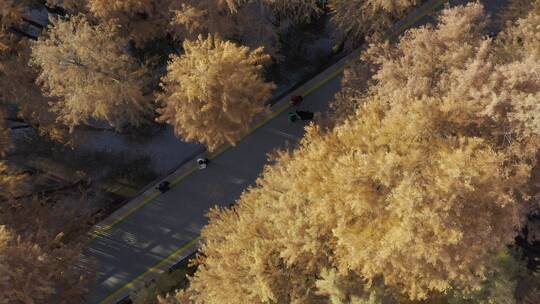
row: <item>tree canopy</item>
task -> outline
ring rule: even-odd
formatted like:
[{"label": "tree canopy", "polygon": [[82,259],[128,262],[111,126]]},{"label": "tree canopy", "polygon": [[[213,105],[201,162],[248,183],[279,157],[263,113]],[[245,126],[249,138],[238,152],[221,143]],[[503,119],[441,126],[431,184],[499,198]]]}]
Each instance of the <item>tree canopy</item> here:
[{"label": "tree canopy", "polygon": [[92,0],[88,0],[88,7],[90,12],[103,21],[113,22],[118,25],[125,34],[134,41],[137,46],[143,46],[148,42],[165,36],[167,33],[166,29],[170,18],[169,8],[173,1],[169,0]]},{"label": "tree canopy", "polygon": [[254,50],[209,35],[206,39],[200,36],[196,41],[186,40],[183,45],[185,53],[179,56],[173,55],[169,63],[167,75],[162,78],[162,84],[163,92],[159,93],[157,98],[162,106],[158,111],[160,115],[159,121],[168,123],[174,126],[175,133],[188,141],[196,141],[204,144],[212,150],[225,143],[234,144],[249,127],[256,115],[266,111],[266,103],[275,85],[265,82],[261,75],[262,65],[270,59],[264,54],[262,47]]},{"label": "tree canopy", "polygon": [[[215,208],[209,214],[210,223],[202,231],[203,243],[197,261],[200,266],[192,279],[188,295],[197,303],[277,303],[365,303],[406,302],[442,298],[459,289],[461,300],[487,288],[486,281],[502,269],[498,256],[514,240],[534,206],[530,185],[539,139],[526,124],[517,123],[513,113],[518,113],[524,96],[535,96],[540,91],[537,66],[525,56],[501,61],[498,45],[483,33],[487,18],[480,3],[471,4],[443,10],[436,24],[408,31],[395,46],[385,43],[373,44],[365,56],[374,68],[373,85],[365,92],[350,90],[340,98],[355,98],[346,107],[356,104],[354,113],[329,128],[311,126],[297,150],[278,154],[275,164],[267,166],[255,185],[243,193],[233,208]],[[490,297],[513,297],[512,286],[505,289],[491,289]],[[354,86],[358,84],[352,76],[347,84]],[[500,102],[510,106],[499,107]]]},{"label": "tree canopy", "polygon": [[72,201],[67,201],[57,197],[52,202],[40,201],[36,198],[22,199],[9,198],[2,202],[0,210],[0,263],[0,301],[7,303],[74,303],[82,301],[82,296],[87,292],[85,288],[89,275],[88,268],[80,263],[80,254],[84,244],[84,233],[78,231],[87,219],[81,206],[74,206]]},{"label": "tree canopy", "polygon": [[59,116],[59,120],[70,127],[89,123],[90,119],[103,120],[109,123],[117,129],[121,129],[129,125],[139,125],[151,118],[153,108],[146,87],[147,69],[123,51],[127,41],[117,35],[117,28],[114,24],[105,22],[95,26],[90,24],[84,16],[78,15],[65,20],[57,20],[49,27],[47,35],[41,37],[32,47],[32,56],[31,63],[39,68],[40,72],[38,80],[48,95],[54,98],[53,109]]},{"label": "tree canopy", "polygon": [[408,10],[420,2],[416,0],[400,0],[396,1],[380,0],[329,0],[328,5],[332,12],[332,20],[340,32],[340,39],[343,40],[348,48],[352,48],[357,47],[364,37],[367,37],[373,34],[379,34],[390,28],[395,21],[399,18],[404,17]]}]

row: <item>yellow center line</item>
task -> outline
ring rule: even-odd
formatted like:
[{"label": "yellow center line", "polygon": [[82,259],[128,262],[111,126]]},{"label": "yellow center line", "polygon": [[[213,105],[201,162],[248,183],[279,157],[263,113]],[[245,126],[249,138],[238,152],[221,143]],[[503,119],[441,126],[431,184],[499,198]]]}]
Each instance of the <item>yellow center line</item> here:
[{"label": "yellow center line", "polygon": [[[154,190],[149,196],[145,198],[138,204],[129,209],[124,213],[120,215],[110,224],[105,225],[101,226],[94,230],[91,234],[90,241],[100,236],[105,236],[107,231],[116,225],[123,221],[133,213],[140,209],[153,200],[158,197],[161,193],[158,191]],[[285,104],[271,115],[256,125],[240,138],[237,142],[240,142],[255,131],[286,110],[291,106],[289,104]],[[170,181],[170,185],[174,186],[181,182],[181,181],[197,171],[197,166],[195,165],[183,174],[175,178]],[[227,144],[222,147],[217,151],[208,156],[208,159],[214,159],[229,149],[234,146]]]},{"label": "yellow center line", "polygon": [[[159,262],[157,264],[124,285],[112,293],[99,303],[103,304],[107,303],[126,289],[131,288],[149,274],[156,272],[161,265],[178,257],[193,245],[199,241],[200,237],[197,238],[182,246],[176,250],[167,257]],[[109,225],[101,227],[93,233],[93,239],[101,235],[105,235],[105,232],[110,229],[115,225],[121,222],[131,214],[141,208],[152,200],[159,196],[160,192],[156,192],[141,202],[142,203],[130,209],[123,215]],[[269,116],[256,125],[248,132],[240,138],[239,143],[246,137],[291,107],[291,105],[286,103]],[[340,66],[326,77],[309,88],[303,93],[303,96],[307,96],[313,92],[318,88],[334,78],[344,69],[344,66]],[[192,169],[180,176],[174,179],[170,184],[174,186],[197,170],[195,165]],[[226,145],[207,158],[213,159],[220,155],[232,147],[232,145]]]},{"label": "yellow center line", "polygon": [[107,225],[100,226],[91,233],[91,236],[89,241],[91,241],[100,236],[105,236],[107,231],[111,229],[111,228],[124,220],[131,214],[141,208],[148,203],[158,197],[160,193],[156,191],[154,192],[153,192],[148,196],[144,198],[141,202],[127,211],[124,215],[120,216],[116,219],[110,224],[105,224]]},{"label": "yellow center line", "polygon": [[[151,195],[143,199],[140,203],[129,209],[124,214],[120,215],[110,224],[104,225],[94,230],[91,234],[90,241],[100,236],[105,236],[107,231],[124,220],[132,214],[156,198],[161,194],[159,191],[154,190]],[[291,107],[291,105],[287,103],[285,104],[254,126],[247,132],[239,138],[238,143],[239,143],[258,129]],[[328,76],[311,87],[302,96],[307,96],[324,84],[335,77],[341,72],[343,71],[344,67],[339,67]],[[173,179],[170,183],[172,187],[177,184],[197,170],[197,166],[195,165],[185,173]],[[209,155],[208,159],[214,159],[234,146],[226,144],[217,151]]]},{"label": "yellow center line", "polygon": [[198,242],[200,238],[198,237],[180,247],[171,254],[149,269],[145,272],[135,278],[121,288],[117,290],[104,299],[99,302],[101,304],[105,304],[121,293],[124,289],[133,287],[146,276],[151,273],[159,273],[159,267],[163,265],[172,261],[176,257],[182,254],[186,250],[194,246]]},{"label": "yellow center line", "polygon": [[[103,304],[107,303],[126,289],[131,288],[149,274],[157,272],[159,267],[166,263],[170,262],[175,259],[198,242],[200,237],[197,238],[183,245],[173,252],[168,256],[146,271],[124,285],[98,303]],[[131,214],[139,209],[160,195],[157,191],[142,201],[142,203],[130,209],[111,224],[98,228],[92,235],[92,239],[105,234],[106,231],[110,229],[115,225],[121,222]],[[401,33],[422,18],[444,3],[449,0],[438,0],[407,22],[402,25],[398,30],[394,31],[386,36],[387,39],[391,39]],[[323,79],[312,85],[303,92],[302,96],[308,96],[323,85],[337,76],[345,69],[346,64],[335,66],[335,70]],[[243,135],[238,142],[242,141],[246,137],[285,111],[290,108],[290,104],[286,103],[265,119],[260,122]],[[179,177],[172,180],[171,184],[175,185],[196,171],[197,167],[195,166]],[[232,145],[225,145],[217,151],[208,156],[209,159],[213,159],[220,155],[232,147]]]}]

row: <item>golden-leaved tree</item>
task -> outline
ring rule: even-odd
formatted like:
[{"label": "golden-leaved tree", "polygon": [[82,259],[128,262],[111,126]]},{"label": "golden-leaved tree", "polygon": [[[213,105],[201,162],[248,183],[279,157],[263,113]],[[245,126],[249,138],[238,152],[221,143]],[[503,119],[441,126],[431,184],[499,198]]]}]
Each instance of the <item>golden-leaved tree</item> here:
[{"label": "golden-leaved tree", "polygon": [[173,1],[169,0],[92,0],[88,0],[88,10],[101,20],[113,22],[119,26],[125,34],[135,42],[136,46],[141,47],[152,40],[164,37],[167,33],[167,28],[171,17],[169,9]]},{"label": "golden-leaved tree", "polygon": [[24,10],[24,5],[21,4],[20,1],[10,0],[5,0],[0,3],[0,27],[3,29],[22,22],[22,17]]},{"label": "golden-leaved tree", "polygon": [[507,23],[507,28],[498,35],[496,42],[498,49],[497,55],[499,60],[503,62],[510,62],[518,60],[525,60],[528,56],[533,60],[540,60],[540,29],[537,27],[540,22],[540,1],[536,0],[530,2],[527,12],[515,20]]},{"label": "golden-leaved tree", "polygon": [[539,9],[538,1],[532,0],[510,0],[507,6],[503,9],[497,12],[497,17],[496,21],[498,21],[499,25],[504,26],[508,22],[512,23],[516,21],[516,20],[525,16],[531,12],[531,10]]},{"label": "golden-leaved tree", "polygon": [[30,42],[28,39],[17,37],[9,32],[0,33],[0,41],[5,47],[0,49],[0,107],[16,109],[10,116],[11,119],[16,113],[17,118],[21,119],[40,133],[54,140],[64,142],[70,139],[66,127],[56,121],[57,115],[50,108],[49,104],[52,100],[44,96],[40,88],[36,83],[36,79],[38,76],[38,71],[34,68],[28,65],[30,57]]},{"label": "golden-leaved tree", "polygon": [[78,15],[65,20],[56,20],[50,27],[47,34],[41,37],[32,47],[31,63],[40,69],[38,81],[49,96],[55,98],[52,108],[58,115],[58,119],[71,128],[84,123],[89,123],[90,119],[104,120],[117,129],[121,129],[129,125],[139,125],[147,121],[152,114],[153,108],[146,90],[148,70],[125,52],[126,41],[118,36],[117,27],[111,23],[103,23],[95,26],[90,24],[85,17]]},{"label": "golden-leaved tree", "polygon": [[[2,264],[0,271],[1,276],[0,285],[0,299],[6,303],[44,303],[57,302],[62,298],[66,303],[75,302],[81,298],[72,298],[67,294],[79,295],[79,291],[73,292],[72,288],[81,288],[77,277],[69,279],[65,276],[70,275],[69,270],[67,263],[77,262],[77,255],[73,256],[74,250],[66,248],[52,250],[22,239],[14,234],[4,226],[0,226],[0,260]],[[68,284],[59,287],[56,280],[65,280]],[[58,246],[58,241],[45,246]]]},{"label": "golden-leaved tree", "polygon": [[51,202],[34,198],[27,200],[9,198],[2,202],[0,221],[0,284],[0,302],[5,303],[79,303],[83,301],[82,297],[87,291],[85,287],[89,278],[88,265],[80,265],[80,254],[84,244],[84,231],[80,228],[88,219],[79,206],[74,207],[73,201],[56,200]]},{"label": "golden-leaved tree", "polygon": [[188,39],[195,39],[200,35],[217,34],[224,38],[228,38],[232,36],[236,33],[236,28],[232,17],[238,8],[235,2],[229,3],[222,1],[213,0],[191,1],[187,0],[173,8],[173,17],[171,21],[172,30],[175,36],[181,40]]},{"label": "golden-leaved tree", "polygon": [[[329,129],[311,126],[297,150],[279,154],[274,165],[267,166],[255,186],[244,192],[233,208],[212,209],[209,214],[210,222],[202,231],[203,243],[197,261],[199,265],[187,294],[196,303],[402,303],[440,297],[454,290],[470,295],[483,288],[486,280],[496,270],[497,254],[514,241],[533,205],[529,185],[539,140],[537,133],[526,131],[512,120],[512,110],[488,111],[495,100],[503,100],[512,104],[519,103],[523,94],[536,94],[539,89],[537,76],[519,71],[516,75],[500,73],[511,63],[498,61],[496,47],[490,39],[483,38],[482,27],[487,20],[481,4],[474,3],[442,11],[436,26],[428,26],[409,31],[396,46],[373,46],[368,55],[376,69],[373,85],[365,95],[359,97],[355,112]],[[504,287],[505,298],[512,295]]]},{"label": "golden-leaved tree", "polygon": [[[385,43],[372,45],[365,57],[377,66],[376,72],[373,78],[377,83],[373,90],[380,96],[393,98],[397,95],[404,95],[413,98],[431,97],[461,99],[462,103],[446,103],[444,107],[470,107],[470,113],[466,119],[480,121],[487,115],[494,119],[488,123],[498,128],[500,133],[509,141],[518,140],[523,133],[540,131],[537,120],[533,114],[539,111],[535,102],[539,97],[540,66],[538,26],[540,22],[540,13],[534,11],[501,33],[495,42],[483,34],[488,20],[480,4],[474,3],[461,10],[445,10],[439,18],[438,26],[426,26],[407,32],[395,46]],[[460,121],[466,118],[455,117]]]},{"label": "golden-leaved tree", "polygon": [[[432,100],[399,100],[390,108],[386,100],[369,99],[353,118],[326,135],[312,128],[300,149],[291,156],[283,156],[277,166],[267,168],[256,187],[243,194],[235,209],[210,212],[210,224],[201,232],[204,239],[199,269],[191,283],[197,294],[197,303],[219,303],[220,299],[228,299],[232,303],[265,303],[270,301],[297,303],[324,303],[328,300],[317,289],[317,278],[324,277],[323,268],[347,281],[356,276],[358,287],[342,297],[365,297],[361,282],[367,280],[376,284],[381,277],[386,285],[393,286],[414,299],[423,299],[431,292],[445,292],[455,285],[464,290],[479,288],[491,262],[490,254],[513,241],[528,208],[520,199],[530,171],[525,161],[506,166],[513,155],[493,146],[488,139],[453,132],[453,115],[463,115],[456,110],[449,115]],[[215,286],[228,286],[218,290]]]},{"label": "golden-leaved tree", "polygon": [[279,53],[280,49],[279,37],[280,33],[280,20],[291,20],[295,22],[306,22],[323,12],[323,1],[315,0],[257,0],[235,1],[209,0],[186,0],[172,6],[173,16],[171,23],[171,30],[178,39],[182,40],[186,38],[193,39],[200,35],[219,35],[225,39],[234,40],[252,48],[264,47],[267,54],[271,55],[273,59],[278,60],[282,59]]},{"label": "golden-leaved tree", "polygon": [[409,9],[420,2],[416,0],[400,0],[396,1],[388,0],[330,0],[328,4],[332,12],[332,22],[336,25],[340,32],[341,39],[345,41],[347,48],[357,47],[363,37],[376,33],[380,33],[390,28],[393,23],[407,13]]},{"label": "golden-leaved tree", "polygon": [[179,56],[172,56],[167,69],[167,75],[162,78],[162,84],[163,92],[158,94],[158,101],[162,106],[158,111],[160,115],[158,120],[173,125],[175,132],[185,140],[200,142],[212,150],[225,143],[234,144],[249,127],[255,116],[266,111],[266,103],[274,87],[272,83],[265,82],[261,75],[262,65],[270,59],[263,53],[262,48],[253,50],[216,37],[209,36],[205,38],[201,36],[195,41],[185,41],[183,45],[185,53]]},{"label": "golden-leaved tree", "polygon": [[232,1],[206,0],[189,0],[184,1],[173,9],[173,17],[171,21],[171,30],[176,38],[180,40],[189,39],[195,39],[200,35],[218,35],[224,39],[234,39],[251,48],[266,47],[264,52],[279,60],[279,39],[277,27],[273,23],[273,11],[264,3],[260,1],[246,1],[242,2]]},{"label": "golden-leaved tree", "polygon": [[[483,38],[484,30],[487,20],[482,6],[478,4],[472,4],[463,9],[444,10],[438,18],[438,23],[434,25],[429,24],[406,32],[394,46],[388,42],[372,43],[363,58],[375,65],[375,74],[373,78],[378,83],[374,88],[379,95],[392,97],[396,95],[404,95],[416,98],[424,96],[441,96],[448,93],[452,84],[457,82],[466,69],[470,69],[472,73],[477,71],[472,69],[473,64],[481,60],[485,62],[490,60],[491,40]],[[477,68],[488,73],[492,72],[492,64],[485,67],[481,66]]]}]

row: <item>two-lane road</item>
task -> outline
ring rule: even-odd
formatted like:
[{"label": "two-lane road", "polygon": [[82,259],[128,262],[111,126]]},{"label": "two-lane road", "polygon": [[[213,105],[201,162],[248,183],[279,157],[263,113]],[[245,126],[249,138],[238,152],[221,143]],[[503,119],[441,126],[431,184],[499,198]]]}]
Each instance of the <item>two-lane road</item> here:
[{"label": "two-lane road", "polygon": [[[99,268],[97,279],[91,288],[91,292],[88,298],[88,303],[115,303],[195,250],[200,229],[208,222],[205,216],[208,209],[216,205],[227,206],[237,200],[240,195],[248,186],[253,184],[267,161],[267,154],[281,148],[296,144],[303,135],[305,122],[289,123],[287,116],[288,95],[273,107],[272,117],[256,126],[245,138],[234,147],[213,155],[209,167],[200,171],[192,168],[194,164],[180,169],[167,179],[173,183],[172,189],[162,195],[153,190],[144,192],[96,227],[96,237],[89,243],[85,253],[86,257],[97,261]],[[306,95],[302,108],[316,112],[326,110],[330,102],[340,87],[341,72],[347,61],[358,56],[359,50],[337,63],[292,93]],[[429,21],[427,15],[440,8],[447,0],[429,0],[396,25],[394,33],[401,33],[412,26]],[[496,13],[507,0],[484,0],[486,7],[491,14]],[[465,0],[451,0],[451,4],[460,4]]]}]

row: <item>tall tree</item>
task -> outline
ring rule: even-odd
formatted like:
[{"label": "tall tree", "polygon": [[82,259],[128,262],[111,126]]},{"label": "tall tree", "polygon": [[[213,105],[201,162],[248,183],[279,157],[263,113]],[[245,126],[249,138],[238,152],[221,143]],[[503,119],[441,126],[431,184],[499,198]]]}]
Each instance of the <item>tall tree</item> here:
[{"label": "tall tree", "polygon": [[179,56],[172,56],[167,69],[167,75],[162,78],[162,84],[163,92],[159,93],[157,99],[162,106],[158,111],[160,115],[159,121],[168,123],[174,126],[176,134],[189,141],[196,141],[206,145],[212,150],[227,142],[233,145],[248,128],[256,115],[266,111],[266,102],[269,97],[274,85],[264,81],[260,74],[264,63],[269,60],[269,56],[263,54],[262,48],[253,50],[216,37],[209,36],[205,39],[200,36],[196,41],[185,41],[183,45],[185,53]]},{"label": "tall tree", "polygon": [[10,33],[4,33],[0,35],[0,41],[5,47],[0,50],[0,107],[5,108],[9,118],[16,116],[24,121],[31,126],[41,134],[58,141],[65,142],[69,140],[66,127],[56,121],[57,115],[51,111],[49,104],[52,100],[44,96],[40,88],[35,81],[39,74],[36,69],[28,65],[30,57],[30,41],[24,38],[17,37]]},{"label": "tall tree", "polygon": [[234,18],[240,6],[235,0],[228,1],[216,0],[187,0],[182,3],[174,7],[174,17],[172,21],[176,36],[182,40],[186,38],[189,39],[195,39],[200,35],[218,35],[226,39],[232,38],[238,31]]},{"label": "tall tree", "polygon": [[0,221],[0,286],[0,302],[7,303],[79,303],[86,292],[85,286],[88,276],[88,270],[85,265],[80,264],[80,254],[84,244],[85,231],[80,229],[86,224],[87,216],[79,204],[73,204],[73,201],[64,201],[56,197],[49,201],[32,198],[28,200],[17,200],[9,198],[2,202]]},{"label": "tall tree", "polygon": [[48,30],[48,34],[41,37],[32,47],[32,56],[31,63],[41,69],[38,80],[48,95],[56,99],[52,108],[58,115],[60,120],[68,126],[72,128],[82,123],[89,123],[90,119],[104,120],[117,129],[121,129],[129,125],[139,125],[147,120],[152,112],[152,106],[146,91],[148,71],[125,52],[126,41],[118,36],[117,27],[111,23],[103,23],[96,26],[91,25],[84,16],[73,16],[67,20],[55,20]]},{"label": "tall tree", "polygon": [[[488,139],[466,135],[464,131],[453,135],[451,117],[432,100],[417,101],[406,99],[389,108],[385,100],[373,99],[367,101],[354,119],[326,134],[311,130],[303,145],[291,158],[284,156],[276,167],[267,168],[257,187],[242,195],[235,209],[210,213],[210,224],[201,232],[206,242],[202,248],[201,265],[192,283],[201,303],[218,303],[220,299],[227,299],[234,303],[263,303],[267,301],[309,303],[326,302],[325,298],[312,293],[321,269],[335,269],[341,274],[351,271],[363,280],[375,281],[383,276],[385,284],[398,287],[411,298],[425,298],[431,292],[448,290],[455,285],[464,290],[479,288],[490,259],[490,254],[514,240],[528,207],[519,199],[531,170],[524,161],[508,167],[504,165],[511,156],[491,145]],[[220,291],[212,286],[228,286]],[[360,287],[355,293],[363,294]]]},{"label": "tall tree", "polygon": [[291,20],[295,22],[306,22],[322,13],[324,1],[314,0],[296,0],[292,1],[270,0],[223,1],[219,0],[187,0],[173,7],[174,15],[171,22],[171,28],[176,37],[182,40],[186,38],[194,39],[199,35],[219,35],[225,39],[239,41],[243,44],[252,48],[264,47],[266,53],[276,60],[281,60],[279,39],[280,31],[280,22],[284,20]]},{"label": "tall tree", "polygon": [[497,20],[500,26],[504,27],[507,22],[513,23],[518,19],[524,17],[532,11],[530,10],[539,9],[538,1],[532,0],[510,0],[507,6],[497,12]]},{"label": "tall tree", "polygon": [[124,33],[135,42],[138,47],[142,47],[148,42],[152,40],[164,37],[167,33],[167,28],[170,18],[169,6],[174,2],[170,0],[88,0],[88,6],[90,11],[97,17],[104,21],[109,21],[114,22],[119,25]]},{"label": "tall tree", "polygon": [[[524,93],[536,94],[540,90],[536,76],[521,72],[513,83],[512,75],[501,73],[508,63],[498,63],[496,48],[490,39],[483,38],[482,27],[487,20],[481,4],[474,3],[442,11],[437,26],[427,26],[408,32],[396,46],[373,46],[367,56],[375,66],[374,84],[365,95],[359,95],[355,113],[328,130],[312,126],[296,151],[279,155],[275,164],[267,167],[255,186],[244,192],[233,208],[214,209],[209,213],[210,223],[202,231],[203,240],[198,269],[190,284],[195,303],[321,303],[407,302],[439,297],[453,290],[459,290],[470,294],[482,289],[496,262],[498,253],[514,241],[533,205],[529,184],[539,142],[539,136],[513,124],[508,110],[493,115],[488,111],[496,96],[503,96],[515,104]],[[510,288],[493,289],[492,298],[507,297]]]},{"label": "tall tree", "polygon": [[[48,303],[52,301],[58,303],[70,303],[82,300],[76,296],[82,294],[82,288],[78,277],[74,275],[70,269],[78,259],[80,248],[69,248],[55,240],[44,248],[32,242],[27,241],[18,237],[4,227],[0,225],[0,260],[2,264],[0,271],[1,276],[0,287],[0,300],[6,303]],[[59,281],[66,282],[59,285]]]},{"label": "tall tree", "polygon": [[[404,95],[413,98],[420,98],[424,96],[461,98],[463,103],[447,104],[446,106],[470,107],[468,118],[480,122],[487,114],[494,120],[482,123],[495,124],[501,133],[510,141],[538,129],[535,116],[529,114],[538,111],[535,101],[539,98],[538,88],[540,65],[538,49],[537,27],[540,21],[538,13],[531,13],[527,18],[518,20],[516,24],[502,32],[496,43],[485,37],[485,26],[488,21],[480,4],[470,4],[466,11],[447,10],[441,15],[437,27],[427,26],[407,32],[396,45],[392,46],[386,43],[372,45],[365,58],[377,66],[374,78],[378,85],[373,88],[378,95],[392,98],[397,95]],[[456,116],[456,120],[465,119]]]},{"label": "tall tree", "polygon": [[253,1],[238,2],[234,1],[203,0],[201,1],[185,1],[173,10],[174,14],[171,23],[171,29],[178,40],[195,39],[200,35],[218,35],[224,39],[229,39],[238,41],[245,45],[253,48],[257,48],[261,46],[265,46],[265,52],[279,60],[279,42],[278,31],[274,23],[274,15],[272,10],[268,6],[261,2]]},{"label": "tall tree", "polygon": [[22,17],[24,10],[25,6],[24,5],[26,1],[5,0],[0,3],[0,27],[5,30],[11,26],[16,25],[22,22]]},{"label": "tall tree", "polygon": [[332,12],[332,22],[336,25],[340,32],[340,39],[345,42],[347,48],[357,47],[364,37],[369,36],[375,33],[380,33],[390,28],[393,22],[404,16],[409,9],[417,4],[418,0],[400,0],[396,1],[386,0],[330,0],[328,4]]}]

